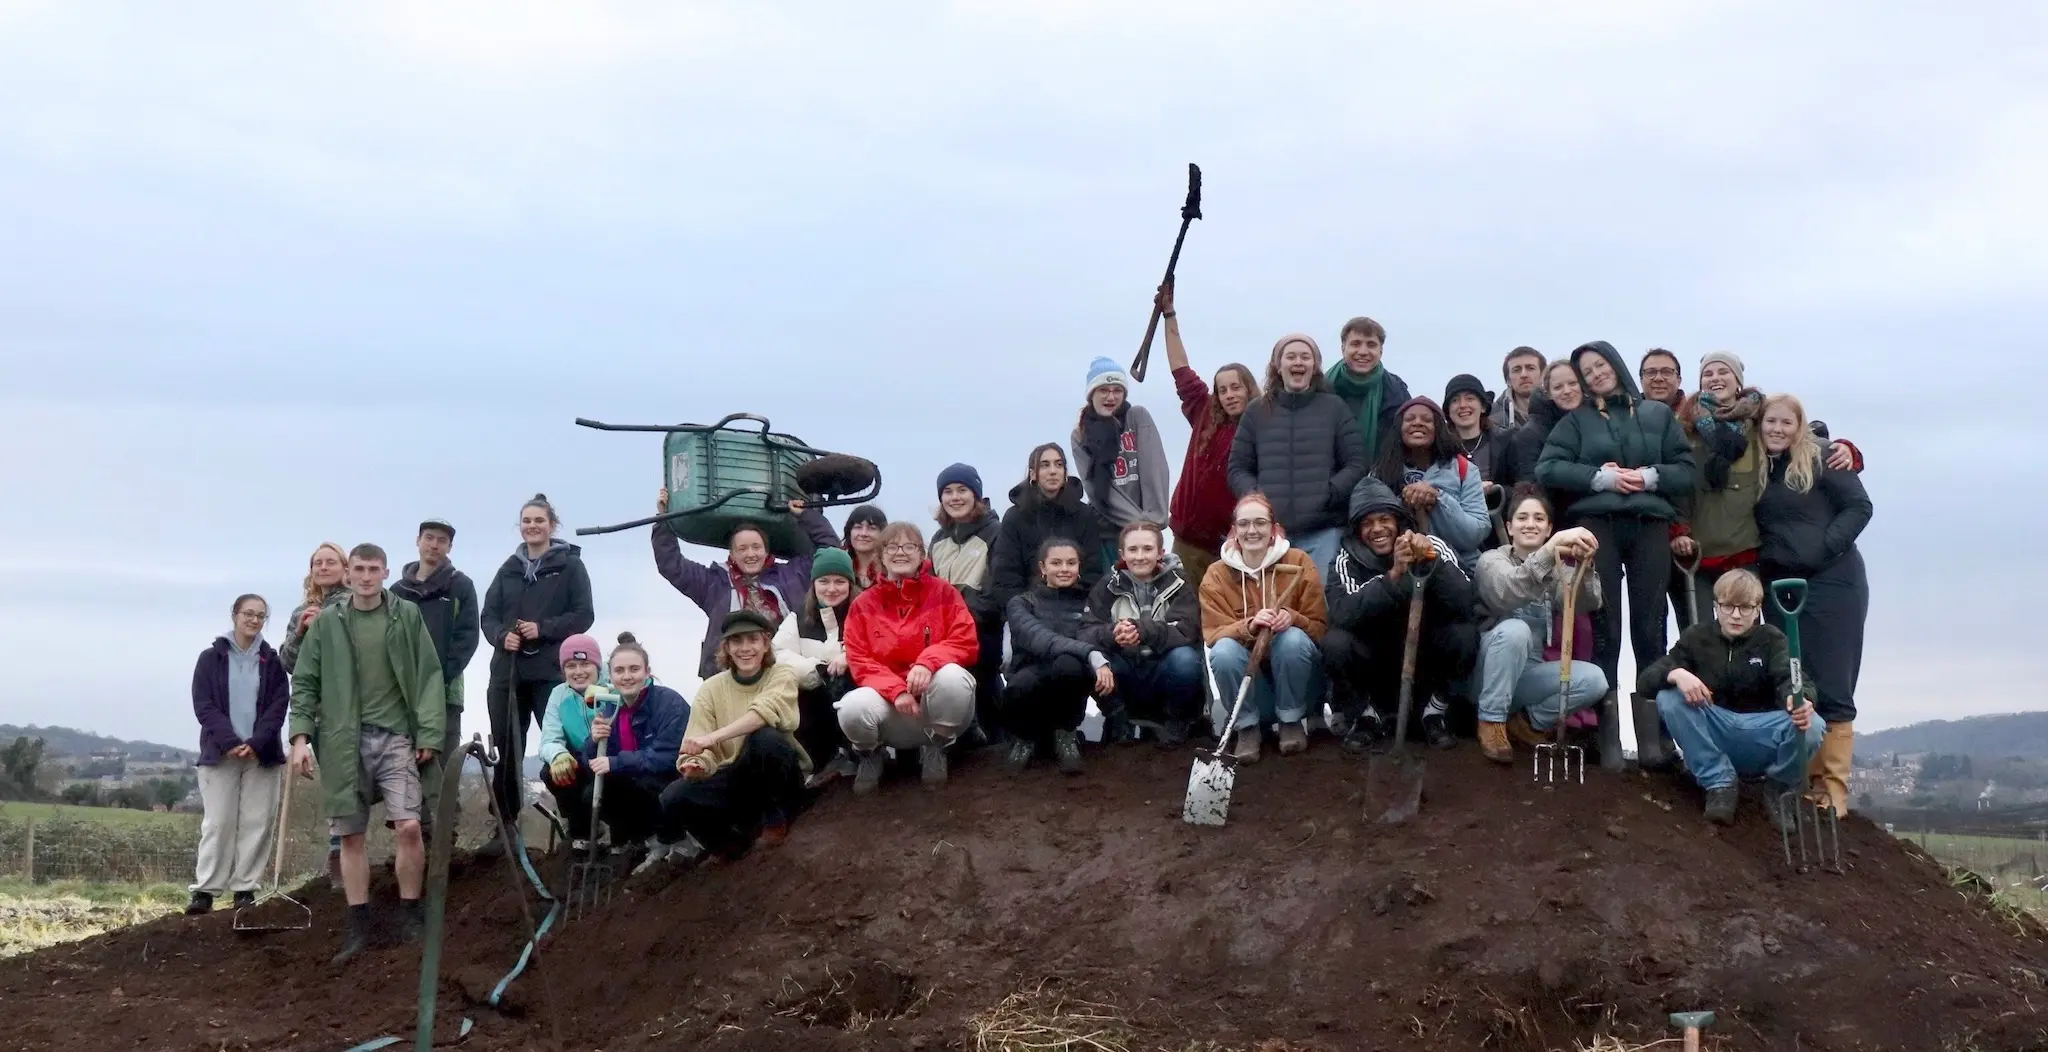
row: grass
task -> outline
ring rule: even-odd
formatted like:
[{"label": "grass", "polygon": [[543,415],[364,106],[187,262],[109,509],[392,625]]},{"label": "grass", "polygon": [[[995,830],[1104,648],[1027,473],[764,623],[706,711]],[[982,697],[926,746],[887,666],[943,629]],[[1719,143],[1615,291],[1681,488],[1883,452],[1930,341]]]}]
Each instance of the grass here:
[{"label": "grass", "polygon": [[1041,981],[1035,988],[1014,992],[996,1005],[968,1020],[976,1052],[1129,1052],[1127,1024],[1110,1006],[1072,998],[1047,989],[1047,984]]},{"label": "grass", "polygon": [[86,938],[176,912],[186,900],[186,889],[169,883],[143,886],[69,883],[29,885],[17,880],[0,880],[0,958]]},{"label": "grass", "polygon": [[39,823],[54,821],[77,821],[126,828],[145,826],[173,827],[192,830],[195,836],[199,821],[198,814],[143,811],[123,808],[93,807],[54,803],[9,801],[0,804],[0,822],[20,822],[31,819]]}]

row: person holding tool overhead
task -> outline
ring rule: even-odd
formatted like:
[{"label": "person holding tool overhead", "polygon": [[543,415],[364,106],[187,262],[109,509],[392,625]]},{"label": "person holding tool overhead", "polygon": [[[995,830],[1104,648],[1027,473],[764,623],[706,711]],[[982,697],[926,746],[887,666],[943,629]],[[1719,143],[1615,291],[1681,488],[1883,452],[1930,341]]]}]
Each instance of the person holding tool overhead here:
[{"label": "person holding tool overhead", "polygon": [[1178,557],[1190,582],[1198,587],[1229,533],[1235,498],[1230,487],[1229,458],[1240,420],[1247,407],[1261,395],[1257,379],[1248,367],[1234,362],[1220,367],[1208,383],[1190,365],[1178,326],[1172,285],[1160,288],[1156,301],[1165,323],[1165,345],[1175,387],[1191,431],[1180,474],[1171,499],[1169,525],[1173,539],[1173,554]]}]

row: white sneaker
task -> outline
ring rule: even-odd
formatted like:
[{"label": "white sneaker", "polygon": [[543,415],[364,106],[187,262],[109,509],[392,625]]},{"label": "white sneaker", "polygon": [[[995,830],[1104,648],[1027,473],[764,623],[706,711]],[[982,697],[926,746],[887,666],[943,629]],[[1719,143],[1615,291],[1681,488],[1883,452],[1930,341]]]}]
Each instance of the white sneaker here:
[{"label": "white sneaker", "polygon": [[637,875],[652,869],[669,859],[673,852],[672,846],[650,837],[646,857],[632,870],[632,874]]}]

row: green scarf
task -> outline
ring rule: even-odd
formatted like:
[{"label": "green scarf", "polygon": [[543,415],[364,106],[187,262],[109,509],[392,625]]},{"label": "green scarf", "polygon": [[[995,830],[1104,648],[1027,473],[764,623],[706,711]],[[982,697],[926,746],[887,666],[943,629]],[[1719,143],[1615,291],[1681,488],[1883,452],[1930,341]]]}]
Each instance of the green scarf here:
[{"label": "green scarf", "polygon": [[1375,366],[1372,372],[1363,378],[1354,377],[1341,360],[1325,373],[1334,390],[1348,405],[1357,406],[1357,421],[1366,452],[1365,462],[1369,465],[1377,462],[1380,433],[1379,423],[1383,405],[1383,389],[1384,363]]}]

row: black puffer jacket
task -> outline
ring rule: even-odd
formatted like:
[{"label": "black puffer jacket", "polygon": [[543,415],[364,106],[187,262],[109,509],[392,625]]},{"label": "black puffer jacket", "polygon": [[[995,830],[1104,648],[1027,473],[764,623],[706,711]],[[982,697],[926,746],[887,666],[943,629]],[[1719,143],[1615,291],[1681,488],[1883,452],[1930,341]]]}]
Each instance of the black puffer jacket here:
[{"label": "black puffer jacket", "polygon": [[1091,654],[1100,653],[1082,638],[1089,591],[1078,583],[1067,588],[1054,589],[1041,581],[1024,594],[1014,597],[1006,607],[1011,643],[1011,653],[1008,669],[1013,672],[1031,665],[1042,664],[1065,654],[1088,662]]},{"label": "black puffer jacket", "polygon": [[1030,482],[1020,483],[1008,492],[1013,506],[1002,516],[990,569],[990,589],[995,605],[1007,610],[1010,600],[1025,593],[1037,578],[1036,563],[1040,547],[1048,538],[1059,537],[1074,541],[1081,548],[1081,587],[1089,588],[1105,574],[1104,549],[1114,536],[1107,534],[1098,510],[1083,501],[1081,482],[1069,476],[1059,497],[1050,501]]},{"label": "black puffer jacket", "polygon": [[556,540],[535,565],[533,581],[527,581],[522,557],[518,550],[501,565],[487,590],[482,613],[483,643],[492,649],[491,678],[495,685],[510,672],[509,654],[502,648],[505,635],[518,620],[533,621],[538,627],[540,638],[526,642],[518,656],[517,675],[523,680],[559,682],[559,647],[568,636],[588,631],[594,622],[591,582],[576,545]]},{"label": "black puffer jacket", "polygon": [[1239,497],[1258,489],[1273,502],[1275,515],[1287,531],[1298,534],[1342,525],[1351,490],[1367,472],[1365,449],[1353,411],[1336,394],[1313,391],[1297,393],[1283,391],[1262,396],[1242,414],[1227,462],[1231,491]]},{"label": "black puffer jacket", "polygon": [[[1621,514],[1673,521],[1682,513],[1672,498],[1689,498],[1697,479],[1692,450],[1672,409],[1663,403],[1641,397],[1620,355],[1605,341],[1593,341],[1572,352],[1574,370],[1583,351],[1594,350],[1614,368],[1620,386],[1604,399],[1594,396],[1581,376],[1584,400],[1551,430],[1537,466],[1537,479],[1548,488],[1570,496],[1572,516]],[[1611,462],[1626,468],[1655,468],[1657,488],[1630,494],[1595,487],[1603,465]]]},{"label": "black puffer jacket", "polygon": [[[1415,574],[1406,572],[1396,581],[1385,576],[1392,559],[1378,555],[1359,537],[1359,527],[1368,514],[1379,511],[1393,514],[1402,531],[1412,531],[1416,523],[1406,505],[1387,486],[1374,479],[1360,483],[1351,498],[1346,534],[1325,588],[1329,627],[1364,636],[1405,635],[1409,603],[1413,596]],[[1480,620],[1477,591],[1470,577],[1460,569],[1455,551],[1444,541],[1431,536],[1437,555],[1424,595],[1424,630],[1442,624]]]},{"label": "black puffer jacket", "polygon": [[1821,576],[1838,560],[1855,550],[1855,542],[1873,516],[1874,506],[1856,472],[1836,470],[1821,462],[1813,487],[1806,493],[1798,493],[1785,484],[1786,457],[1782,454],[1769,458],[1769,479],[1754,512],[1760,537],[1759,562],[1767,580],[1791,577],[1813,578]]},{"label": "black puffer jacket", "polygon": [[[1125,657],[1135,660],[1154,660],[1179,647],[1202,644],[1203,636],[1198,584],[1187,580],[1177,556],[1167,552],[1151,583],[1153,589],[1150,604],[1140,605],[1136,597],[1137,585],[1127,568],[1115,568],[1091,590],[1083,639],[1105,654],[1123,650]],[[1132,648],[1118,648],[1113,637],[1116,622],[1129,619],[1136,623],[1141,641]]]},{"label": "black puffer jacket", "polygon": [[1495,466],[1499,475],[1492,480],[1502,486],[1510,488],[1523,481],[1536,483],[1536,467],[1549,434],[1563,413],[1541,388],[1531,394],[1528,417],[1508,435],[1507,448]]}]

